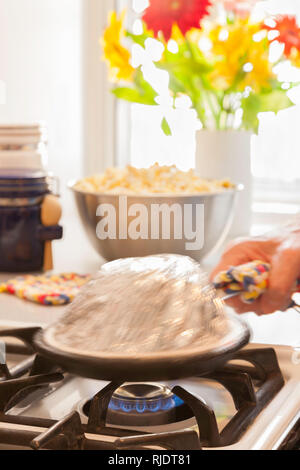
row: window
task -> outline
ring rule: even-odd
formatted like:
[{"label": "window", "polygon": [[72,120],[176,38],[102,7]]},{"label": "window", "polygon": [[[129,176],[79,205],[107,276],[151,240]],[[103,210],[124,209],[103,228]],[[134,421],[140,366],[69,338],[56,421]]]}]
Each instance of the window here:
[{"label": "window", "polygon": [[77,177],[81,170],[83,137],[82,132],[82,65],[81,58],[82,36],[82,4],[80,0],[0,0],[0,35],[1,53],[0,76],[0,119],[1,123],[14,122],[28,122],[45,121],[49,131],[49,168],[62,179],[62,188],[67,179]]},{"label": "window", "polygon": [[[272,113],[266,113],[261,116],[259,135],[254,140],[252,168],[255,179],[256,194],[256,199],[263,200],[281,201],[283,203],[294,202],[299,203],[300,197],[300,154],[298,149],[300,149],[300,136],[299,132],[300,112],[300,87],[297,87],[290,91],[290,97],[297,106],[281,112],[276,116]],[[297,15],[298,21],[300,21],[300,2],[293,0],[286,0],[283,2],[279,0],[268,0],[259,4],[258,7],[270,13],[293,14]],[[300,81],[300,71],[294,69],[288,65],[281,66],[280,78],[284,81]],[[292,205],[288,205],[281,211],[289,212],[297,210]]]},{"label": "window", "polygon": [[[119,112],[123,117],[127,109],[129,122],[125,138],[123,130],[121,139],[122,143],[118,161],[122,164],[130,163],[138,167],[149,166],[156,162],[163,164],[175,164],[182,169],[188,169],[194,166],[195,144],[195,131],[199,125],[194,111],[189,108],[189,101],[182,99],[175,110],[170,108],[170,98],[168,90],[168,76],[166,72],[160,71],[153,67],[152,60],[159,56],[160,52],[154,41],[147,44],[146,53],[137,45],[133,45],[133,60],[136,65],[144,63],[144,75],[150,79],[151,83],[159,94],[160,105],[156,107],[145,106],[135,104],[131,105],[119,103]],[[127,0],[132,9],[131,25],[136,32],[141,26],[139,16],[148,4],[148,0]],[[172,137],[166,137],[161,130],[161,121],[165,115],[172,127]]]},{"label": "window", "polygon": [[[155,108],[138,105],[119,104],[123,117],[127,111],[128,121],[126,132],[123,133],[122,154],[118,161],[123,164],[129,162],[136,166],[147,166],[157,161],[162,164],[175,164],[184,170],[194,166],[195,144],[195,131],[198,125],[195,113],[189,108],[189,104],[185,99],[178,103],[178,110],[169,110],[169,98],[167,89],[168,79],[165,72],[156,71],[151,68],[151,57],[158,53],[155,49],[155,45],[148,44],[145,54],[139,46],[133,46],[134,61],[138,64],[143,60],[145,74],[151,77],[152,83],[160,95],[161,105]],[[300,86],[290,91],[290,96],[297,106],[281,112],[276,116],[272,113],[261,114],[259,136],[254,137],[252,167],[256,190],[255,194],[256,200],[276,200],[280,188],[280,199],[299,202],[300,164],[300,134],[299,130],[300,114]],[[282,13],[297,14],[300,21],[300,2],[293,0],[270,0],[258,2],[255,8],[259,11],[265,11],[272,14]],[[132,19],[132,27],[136,29],[140,27],[138,18],[142,10],[148,4],[147,0],[128,0],[134,13]],[[287,65],[281,66],[280,74],[283,81],[295,80],[300,82],[300,72]],[[164,135],[160,127],[161,119],[166,114],[172,126],[173,135],[169,138]]]},{"label": "window", "polygon": [[0,75],[0,119],[1,123],[14,122],[28,122],[45,121],[49,131],[49,169],[60,177],[62,193],[69,179],[80,177],[84,173],[102,171],[105,167],[114,163],[115,141],[114,130],[114,101],[109,89],[106,66],[101,60],[99,37],[106,24],[108,11],[116,7],[116,0],[0,0],[0,42],[1,52]]}]

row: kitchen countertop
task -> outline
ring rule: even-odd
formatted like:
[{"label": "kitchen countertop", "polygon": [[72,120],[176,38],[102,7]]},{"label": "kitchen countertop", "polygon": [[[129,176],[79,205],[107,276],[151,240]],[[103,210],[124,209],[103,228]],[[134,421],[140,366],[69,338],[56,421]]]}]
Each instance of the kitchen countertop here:
[{"label": "kitchen countertop", "polygon": [[[56,272],[96,273],[103,261],[90,245],[77,217],[74,217],[76,210],[72,203],[68,204],[69,210],[63,217],[62,222],[64,229],[64,240],[53,243],[54,251],[54,263]],[[258,317],[252,313],[243,315],[253,332],[252,340],[257,343],[285,344],[300,347],[300,313],[293,310],[285,312],[277,312],[273,315]],[[35,325],[45,326],[57,320],[64,312],[66,307],[51,307],[41,306],[21,300],[7,294],[0,294],[0,326]],[[204,266],[207,271],[217,262],[217,255],[212,259],[207,260]],[[13,277],[13,274],[0,274],[0,282]],[[253,232],[258,234],[260,227],[254,227]]]}]

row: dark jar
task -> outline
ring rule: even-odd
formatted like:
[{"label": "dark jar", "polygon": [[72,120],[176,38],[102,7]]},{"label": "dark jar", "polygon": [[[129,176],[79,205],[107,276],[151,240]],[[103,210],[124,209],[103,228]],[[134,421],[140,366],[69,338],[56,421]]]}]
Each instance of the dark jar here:
[{"label": "dark jar", "polygon": [[33,172],[26,170],[6,169],[0,171],[0,272],[24,272],[41,271],[43,267],[44,257],[44,249],[45,241],[58,239],[62,239],[62,228],[58,225],[49,227],[42,225],[41,218],[41,209],[44,197],[51,192],[49,185],[49,177],[46,173],[40,172]]}]

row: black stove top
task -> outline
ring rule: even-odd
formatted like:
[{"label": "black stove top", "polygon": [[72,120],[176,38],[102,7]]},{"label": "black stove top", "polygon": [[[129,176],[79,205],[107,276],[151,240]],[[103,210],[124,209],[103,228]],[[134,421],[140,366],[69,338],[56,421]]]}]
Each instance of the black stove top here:
[{"label": "black stove top", "polygon": [[[26,397],[30,400],[34,391],[62,380],[66,373],[54,364],[35,354],[28,341],[30,334],[26,335],[25,329],[25,344],[8,346],[7,353],[26,354],[27,358],[12,368],[5,364],[0,366],[0,424],[0,444],[11,444],[38,449],[113,449],[141,449],[155,446],[163,449],[180,450],[194,450],[208,447],[224,447],[237,442],[253,421],[284,385],[284,380],[279,367],[275,351],[271,348],[253,349],[244,349],[235,354],[234,359],[221,368],[204,376],[210,380],[217,381],[231,394],[237,412],[223,430],[219,431],[215,413],[206,403],[178,385],[170,389],[164,385],[153,383],[110,383],[82,407],[87,419],[87,424],[83,424],[80,415],[76,410],[60,421],[33,417],[15,416],[8,413],[10,409]],[[192,429],[151,434],[132,431],[131,426],[151,426],[183,421],[195,417],[199,432]],[[5,428],[5,423],[17,426],[12,434],[10,427]],[[41,433],[37,432],[36,427],[44,429]],[[114,438],[108,441],[105,437],[110,436]],[[18,430],[18,425],[24,425]]]}]

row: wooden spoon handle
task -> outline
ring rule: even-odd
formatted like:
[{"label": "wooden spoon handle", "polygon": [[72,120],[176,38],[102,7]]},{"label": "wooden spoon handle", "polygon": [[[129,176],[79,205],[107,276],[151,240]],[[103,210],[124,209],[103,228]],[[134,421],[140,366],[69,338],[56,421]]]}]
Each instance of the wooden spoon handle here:
[{"label": "wooden spoon handle", "polygon": [[51,241],[47,241],[45,242],[44,251],[44,264],[43,269],[45,272],[53,270],[53,260],[52,247],[52,243]]}]

